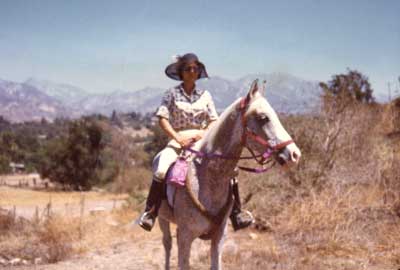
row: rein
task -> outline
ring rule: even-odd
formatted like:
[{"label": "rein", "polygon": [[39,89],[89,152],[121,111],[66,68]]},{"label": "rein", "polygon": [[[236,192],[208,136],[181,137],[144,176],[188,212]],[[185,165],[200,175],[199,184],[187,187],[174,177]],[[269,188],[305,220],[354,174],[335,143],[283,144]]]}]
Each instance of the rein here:
[{"label": "rein", "polygon": [[[274,153],[278,152],[285,147],[294,142],[291,140],[277,144],[274,144],[272,140],[266,140],[250,130],[247,125],[247,120],[245,117],[246,110],[249,104],[249,99],[243,98],[238,109],[240,110],[243,132],[241,140],[241,145],[249,150],[252,156],[232,156],[215,153],[208,153],[196,150],[191,147],[184,148],[184,150],[192,153],[198,157],[210,159],[216,158],[230,160],[237,160],[252,159],[262,166],[266,165],[272,161],[271,157]],[[188,184],[186,185],[188,193],[194,204],[204,217],[208,219],[212,224],[209,232],[201,237],[203,239],[209,239],[217,229],[218,225],[222,223],[226,217],[227,212],[231,206],[232,200],[232,188],[230,184],[229,190],[228,199],[222,208],[218,212],[216,215],[210,213],[204,205],[200,202],[198,198],[193,192],[190,181],[192,177],[187,177]],[[252,149],[247,144],[248,137],[265,147],[266,149],[263,154],[256,155]],[[238,168],[245,171],[253,173],[261,173],[265,172],[274,166],[277,162],[273,162],[271,166],[267,168],[262,167],[258,168],[251,168],[240,166]]]},{"label": "rein", "polygon": [[[273,153],[278,152],[282,149],[295,142],[293,140],[289,140],[275,145],[271,143],[271,140],[267,141],[249,129],[247,125],[247,120],[245,116],[246,109],[249,103],[247,98],[243,98],[240,102],[239,108],[241,115],[241,120],[244,131],[242,135],[241,142],[242,146],[248,149],[252,156],[242,157],[236,157],[215,153],[210,154],[195,150],[190,147],[184,149],[190,152],[201,158],[206,158],[210,159],[217,158],[229,160],[240,159],[238,160],[252,159],[262,166],[263,166],[273,161],[270,159]],[[266,149],[264,153],[257,155],[254,152],[247,144],[248,137],[260,144],[266,147]],[[261,173],[265,172],[274,166],[275,162],[269,167],[253,168],[238,166],[239,169],[249,172],[254,173]]]}]

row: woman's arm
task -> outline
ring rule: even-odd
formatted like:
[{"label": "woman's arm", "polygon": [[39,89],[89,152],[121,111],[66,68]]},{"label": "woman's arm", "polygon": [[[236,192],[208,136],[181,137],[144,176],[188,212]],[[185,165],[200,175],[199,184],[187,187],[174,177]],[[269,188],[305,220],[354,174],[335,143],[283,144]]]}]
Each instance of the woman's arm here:
[{"label": "woman's arm", "polygon": [[160,117],[159,120],[159,124],[160,126],[169,137],[173,139],[181,145],[181,147],[187,147],[189,146],[196,141],[202,137],[198,138],[197,137],[199,136],[187,136],[180,134],[174,130],[167,118]]},{"label": "woman's arm", "polygon": [[215,120],[211,120],[208,124],[204,130],[206,131],[212,128],[212,127],[216,122],[216,118]]}]

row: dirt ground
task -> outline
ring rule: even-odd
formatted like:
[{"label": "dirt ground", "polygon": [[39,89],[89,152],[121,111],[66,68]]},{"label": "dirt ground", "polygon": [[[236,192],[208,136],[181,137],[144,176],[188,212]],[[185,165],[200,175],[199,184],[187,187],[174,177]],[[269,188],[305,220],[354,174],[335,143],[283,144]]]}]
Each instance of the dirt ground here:
[{"label": "dirt ground", "polygon": [[[224,269],[237,270],[256,270],[260,269],[291,270],[309,269],[314,270],[332,270],[341,269],[356,270],[360,269],[375,270],[398,270],[400,263],[397,241],[398,219],[387,211],[382,215],[360,212],[355,207],[351,213],[366,214],[364,218],[354,218],[354,224],[358,229],[352,231],[350,224],[342,230],[337,226],[334,231],[324,229],[309,231],[309,226],[315,223],[320,224],[324,219],[331,220],[341,214],[332,199],[323,198],[322,202],[330,202],[329,213],[319,199],[310,204],[305,201],[299,207],[300,213],[289,211],[281,216],[282,220],[271,221],[271,229],[264,232],[258,231],[254,228],[233,232],[231,226],[224,246],[223,261]],[[90,270],[123,269],[151,270],[164,269],[164,253],[161,233],[157,225],[150,234],[131,222],[141,214],[125,207],[117,211],[110,211],[121,206],[115,205],[118,198],[122,202],[124,198],[99,192],[84,193],[86,214],[90,213],[90,209],[104,208],[101,212],[86,216],[89,220],[83,232],[88,236],[83,238],[83,244],[74,242],[77,246],[86,248],[81,252],[74,252],[56,264],[36,264],[24,265],[20,262],[13,266],[7,265],[1,269],[32,270],[55,270],[86,269]],[[0,206],[4,208],[16,205],[18,216],[25,207],[31,216],[37,205],[45,206],[49,199],[49,193],[8,187],[0,187]],[[56,192],[51,195],[53,211],[64,216],[74,216],[74,213],[80,213],[82,193],[70,193]],[[191,264],[194,270],[209,269],[209,252],[210,242],[197,239],[192,245]],[[172,225],[173,243],[171,269],[177,269],[177,253],[175,229]],[[296,230],[290,225],[294,218],[300,218],[305,225]],[[389,235],[382,240],[374,239],[374,235],[382,230]],[[357,247],[363,236],[368,245]],[[370,229],[378,223],[382,225],[375,230]],[[373,194],[368,189],[365,194]],[[320,209],[324,215],[318,215]],[[367,223],[366,218],[373,221]],[[356,197],[353,193],[349,198]],[[380,254],[385,257],[382,261]],[[357,235],[351,236],[351,232]]]},{"label": "dirt ground", "polygon": [[30,188],[17,188],[13,186],[0,186],[0,208],[5,210],[12,211],[15,216],[31,219],[36,215],[43,215],[45,211],[48,211],[49,206],[52,213],[60,214],[74,217],[82,214],[86,215],[98,211],[110,211],[123,205],[127,196],[126,194],[117,195],[98,192],[87,192],[83,193],[77,192],[68,192],[46,191],[31,190]]},{"label": "dirt ground", "polygon": [[[150,233],[145,232],[136,225],[130,225],[127,229],[127,239],[117,239],[115,244],[111,247],[105,250],[91,252],[80,258],[74,258],[54,264],[44,265],[14,266],[5,267],[4,269],[15,270],[68,270],[72,269],[81,270],[109,270],[113,269],[128,270],[153,270],[164,269],[164,251],[161,240],[161,233],[157,227]],[[198,270],[209,269],[209,261],[208,256],[209,254],[210,242],[197,239],[192,246],[191,269]],[[225,251],[229,253],[237,252],[238,248],[238,242],[246,239],[257,245],[257,240],[251,238],[249,232],[244,231],[235,233],[231,232],[225,243]],[[173,233],[173,243],[171,263],[171,269],[177,269],[177,258],[176,235],[177,234]],[[225,263],[224,265],[226,269],[246,269],[241,267],[238,268],[231,264]],[[134,238],[140,238],[135,240]]]},{"label": "dirt ground", "polygon": [[[10,266],[3,268],[9,270],[111,270],[115,269],[124,270],[159,270],[164,269],[164,251],[162,245],[160,232],[157,227],[150,233],[144,232],[136,226],[128,231],[126,239],[119,239],[108,249],[91,252],[79,258],[72,258],[55,264],[43,265],[17,266]],[[260,235],[251,230],[246,230],[238,232],[234,232],[230,231],[224,245],[223,262],[223,269],[236,270],[262,270],[273,269],[277,270],[322,269],[330,270],[345,269],[392,270],[398,270],[389,265],[377,265],[365,264],[365,262],[344,257],[340,258],[314,258],[316,265],[310,265],[305,264],[300,267],[291,264],[290,258],[280,259],[278,255],[269,255],[259,250],[270,250],[268,240],[274,241],[275,236],[269,233]],[[210,242],[197,239],[192,245],[191,262],[191,270],[205,270],[210,268],[209,255]],[[177,257],[176,236],[174,233],[171,263],[171,269],[177,269]],[[262,261],[259,265],[254,264],[254,260]],[[252,246],[252,249],[246,249],[242,246]]]}]

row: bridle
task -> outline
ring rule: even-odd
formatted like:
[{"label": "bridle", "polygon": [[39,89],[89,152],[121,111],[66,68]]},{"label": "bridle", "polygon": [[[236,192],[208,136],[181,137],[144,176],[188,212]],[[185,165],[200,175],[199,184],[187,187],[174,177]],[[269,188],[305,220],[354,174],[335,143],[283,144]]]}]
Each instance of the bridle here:
[{"label": "bridle", "polygon": [[[241,117],[241,121],[243,132],[241,139],[241,145],[245,148],[250,152],[251,156],[237,157],[229,156],[216,153],[206,153],[199,151],[192,149],[194,148],[189,147],[185,149],[199,157],[212,159],[213,158],[218,158],[222,159],[233,160],[237,159],[242,160],[250,159],[254,160],[263,167],[259,168],[253,168],[238,166],[239,169],[250,172],[255,173],[262,173],[268,170],[275,165],[275,161],[270,167],[264,168],[264,166],[272,161],[271,156],[285,148],[288,144],[289,145],[295,142],[290,140],[277,144],[274,143],[273,140],[266,140],[257,134],[248,127],[247,123],[247,119],[245,115],[249,102],[248,98],[242,98],[239,104],[238,110],[239,110]],[[253,149],[248,145],[249,138],[260,144],[265,147],[266,150],[261,154],[255,154]]]},{"label": "bridle", "polygon": [[[273,140],[266,140],[257,134],[249,128],[247,123],[247,119],[245,115],[249,102],[248,98],[242,98],[239,104],[239,109],[241,116],[241,121],[243,129],[244,130],[241,138],[241,142],[242,146],[248,150],[251,154],[253,159],[259,164],[263,166],[271,161],[270,157],[275,153],[279,152],[283,149],[288,145],[289,145],[295,142],[292,140],[285,141],[281,143],[276,144]],[[256,155],[252,149],[247,143],[249,138],[252,140],[265,147],[265,151],[260,155]],[[258,172],[251,168],[242,168],[245,170],[252,172]],[[263,170],[264,168],[260,169]]]}]

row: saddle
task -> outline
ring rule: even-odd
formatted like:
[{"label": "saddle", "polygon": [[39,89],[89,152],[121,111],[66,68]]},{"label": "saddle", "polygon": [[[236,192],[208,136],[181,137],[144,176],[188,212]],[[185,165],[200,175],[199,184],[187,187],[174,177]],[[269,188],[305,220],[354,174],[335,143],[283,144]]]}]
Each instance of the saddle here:
[{"label": "saddle", "polygon": [[[176,188],[180,188],[185,187],[186,183],[187,174],[189,169],[189,162],[195,157],[192,154],[183,150],[182,152],[175,162],[171,164],[166,174],[166,194],[169,206],[173,209],[173,199],[175,192]],[[189,136],[193,136],[199,133],[199,130],[195,129],[188,129],[190,130],[179,131],[179,134]],[[174,140],[170,140],[167,146],[175,149],[182,150],[181,146]],[[198,142],[194,143],[197,144]]]},{"label": "saddle", "polygon": [[190,161],[186,158],[182,156],[181,156],[171,165],[167,172],[166,177],[166,195],[169,206],[173,209],[174,201],[174,196],[177,188],[184,188],[186,185],[186,181],[189,168],[189,163]]}]

